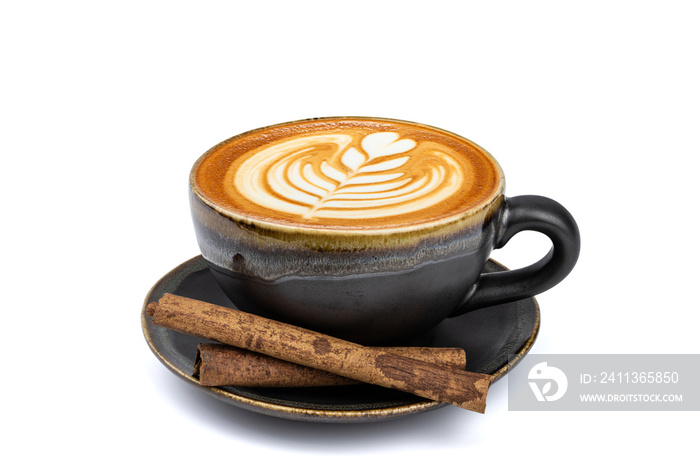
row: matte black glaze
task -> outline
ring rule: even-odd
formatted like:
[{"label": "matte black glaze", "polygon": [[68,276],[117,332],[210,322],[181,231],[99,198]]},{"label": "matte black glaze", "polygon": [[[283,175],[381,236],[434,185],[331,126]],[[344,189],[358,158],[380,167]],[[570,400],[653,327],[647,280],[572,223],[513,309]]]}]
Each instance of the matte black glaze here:
[{"label": "matte black glaze", "polygon": [[267,281],[222,271],[212,265],[212,271],[219,284],[235,304],[245,311],[304,327],[360,343],[389,345],[410,340],[429,331],[460,305],[467,289],[478,278],[490,250],[482,249],[466,255],[425,264],[409,270],[382,273],[316,277],[289,277],[274,281]]},{"label": "matte black glaze", "polygon": [[[222,290],[243,310],[367,345],[391,345],[408,341],[426,333],[446,318],[492,305],[506,303],[539,294],[561,281],[575,265],[580,247],[578,228],[568,211],[550,199],[537,196],[524,196],[504,199],[481,224],[468,225],[436,235],[431,233],[391,247],[375,246],[356,250],[308,247],[289,239],[279,239],[276,233],[269,234],[252,225],[244,225],[231,219],[190,195],[194,225],[201,250]],[[480,275],[492,249],[504,246],[515,233],[525,230],[538,230],[553,239],[553,248],[547,256],[531,266],[511,272]]]},{"label": "matte black glaze", "polygon": [[501,248],[518,232],[529,230],[540,232],[549,237],[553,244],[552,249],[539,261],[527,267],[502,273],[485,273],[481,275],[476,290],[465,302],[461,308],[455,315],[496,304],[500,304],[525,298],[539,294],[555,286],[571,272],[577,262],[580,250],[580,236],[578,226],[570,213],[560,203],[544,197],[528,195],[506,199],[502,227],[502,233],[494,247]]},{"label": "matte black glaze", "polygon": [[387,247],[372,239],[367,247],[356,249],[308,246],[293,239],[280,239],[281,233],[269,233],[254,225],[242,225],[204,204],[194,194],[191,198],[194,225],[202,255],[207,260],[219,285],[240,309],[366,345],[390,345],[411,340],[426,333],[457,309],[478,279],[496,240],[500,210],[496,210],[479,225],[465,224],[459,229],[452,229],[417,237],[412,233]]}]

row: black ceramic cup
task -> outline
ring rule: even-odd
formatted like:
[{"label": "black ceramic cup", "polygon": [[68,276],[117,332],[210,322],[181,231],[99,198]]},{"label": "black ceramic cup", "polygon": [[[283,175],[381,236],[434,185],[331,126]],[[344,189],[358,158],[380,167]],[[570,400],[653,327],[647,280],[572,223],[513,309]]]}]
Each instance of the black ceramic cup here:
[{"label": "black ceramic cup", "polygon": [[[282,124],[252,131],[232,138],[210,149],[195,163],[190,176],[191,211],[199,246],[219,285],[239,309],[368,345],[405,343],[426,334],[444,319],[491,305],[515,301],[541,293],[557,284],[572,270],[578,258],[580,243],[579,230],[570,213],[556,201],[538,196],[505,197],[503,172],[492,156],[472,142],[453,133],[420,124],[388,119],[360,118],[326,118]],[[514,234],[526,230],[540,231],[553,241],[549,254],[531,266],[507,272],[481,273],[493,249],[503,247]]]}]

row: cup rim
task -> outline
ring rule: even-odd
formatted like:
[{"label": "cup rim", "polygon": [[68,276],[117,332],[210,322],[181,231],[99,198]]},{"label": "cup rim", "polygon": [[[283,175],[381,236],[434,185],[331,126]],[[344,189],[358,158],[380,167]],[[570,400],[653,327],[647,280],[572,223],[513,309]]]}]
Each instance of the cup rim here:
[{"label": "cup rim", "polygon": [[[432,231],[446,227],[479,224],[492,215],[504,198],[505,178],[502,168],[496,159],[481,146],[458,134],[438,127],[411,121],[392,118],[359,116],[329,116],[294,120],[260,127],[237,134],[218,143],[210,148],[195,161],[190,171],[189,180],[190,191],[204,204],[222,216],[250,227],[257,227],[266,231],[283,232],[287,234],[310,234],[316,236],[330,235],[337,236],[346,233],[359,237]],[[211,153],[235,140],[272,128],[317,121],[344,120],[367,120],[419,126],[449,135],[458,140],[464,141],[482,153],[493,165],[497,173],[498,181],[489,197],[477,205],[449,216],[426,221],[380,228],[360,228],[349,226],[338,227],[334,226],[314,226],[290,224],[279,220],[271,221],[243,214],[221,206],[206,196],[196,183],[196,174],[201,164]]]}]

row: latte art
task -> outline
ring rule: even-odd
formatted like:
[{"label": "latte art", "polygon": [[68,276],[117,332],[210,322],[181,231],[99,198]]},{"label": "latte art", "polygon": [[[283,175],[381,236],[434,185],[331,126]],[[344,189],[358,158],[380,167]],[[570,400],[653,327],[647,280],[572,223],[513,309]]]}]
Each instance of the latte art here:
[{"label": "latte art", "polygon": [[237,170],[228,172],[223,187],[231,193],[234,189],[251,201],[268,208],[306,218],[352,218],[359,219],[401,215],[434,205],[455,194],[466,182],[460,167],[450,155],[434,150],[432,154],[411,154],[418,144],[415,140],[400,137],[397,132],[376,132],[363,137],[359,143],[353,135],[344,133],[297,137],[256,152],[247,158]]},{"label": "latte art", "polygon": [[261,224],[327,230],[377,230],[412,229],[418,225],[450,222],[486,208],[502,194],[503,182],[501,168],[486,152],[471,142],[451,133],[419,124],[391,120],[363,118],[328,118],[282,124],[246,133],[225,141],[205,153],[196,163],[191,174],[194,192],[205,203],[246,224]]}]

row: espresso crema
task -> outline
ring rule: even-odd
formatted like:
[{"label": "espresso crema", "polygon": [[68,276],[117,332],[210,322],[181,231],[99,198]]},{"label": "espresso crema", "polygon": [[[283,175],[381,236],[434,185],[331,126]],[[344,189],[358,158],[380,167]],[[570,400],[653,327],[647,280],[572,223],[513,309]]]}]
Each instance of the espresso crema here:
[{"label": "espresso crema", "polygon": [[499,165],[480,147],[454,134],[424,125],[392,120],[361,118],[329,118],[289,123],[248,132],[221,143],[204,154],[195,165],[192,174],[194,186],[207,203],[235,218],[243,220],[321,229],[377,230],[412,226],[452,219],[488,206],[503,191],[503,177]]}]

